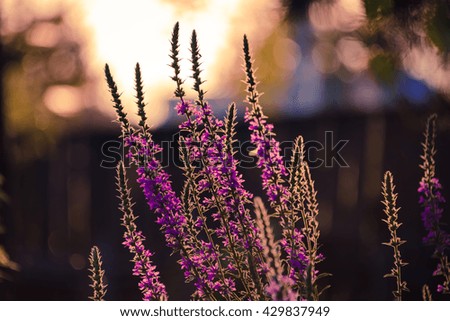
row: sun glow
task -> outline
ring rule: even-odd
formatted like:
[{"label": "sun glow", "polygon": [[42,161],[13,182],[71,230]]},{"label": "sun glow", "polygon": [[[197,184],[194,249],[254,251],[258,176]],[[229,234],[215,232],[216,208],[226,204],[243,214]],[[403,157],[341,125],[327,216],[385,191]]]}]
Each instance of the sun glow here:
[{"label": "sun glow", "polygon": [[[50,20],[61,14],[65,24],[75,31],[70,36],[78,35],[77,41],[81,47],[80,52],[87,83],[83,88],[82,99],[77,100],[87,104],[67,104],[60,108],[60,94],[67,91],[56,91],[52,87],[44,94],[46,106],[50,111],[61,116],[68,117],[82,110],[86,112],[93,107],[114,117],[104,79],[103,70],[105,63],[109,64],[122,95],[122,99],[130,116],[134,116],[134,67],[138,61],[141,66],[152,128],[164,123],[169,115],[169,102],[173,95],[174,85],[170,78],[172,71],[169,66],[170,39],[173,26],[178,21],[180,25],[180,52],[183,78],[186,79],[185,89],[193,97],[190,80],[189,43],[192,29],[197,31],[202,58],[203,79],[208,81],[203,86],[208,92],[208,99],[230,98],[240,83],[230,85],[229,79],[239,79],[236,75],[241,76],[241,43],[244,32],[248,35],[255,50],[280,22],[282,15],[279,0],[260,1],[256,0],[204,0],[186,1],[164,0],[130,0],[125,2],[117,0],[28,0],[24,1],[4,0],[0,5],[3,12],[1,30],[2,35],[14,34],[30,28],[26,40],[30,45],[51,50],[62,41],[67,41],[67,35],[58,22]],[[65,69],[74,65],[62,63],[55,68]]]},{"label": "sun glow", "polygon": [[278,22],[279,16],[273,16],[272,10],[277,1],[269,1],[265,4],[256,4],[256,0],[249,1],[241,0],[219,1],[221,0],[182,2],[159,0],[133,0],[126,3],[106,0],[87,0],[83,3],[86,14],[86,26],[91,31],[90,68],[95,73],[105,63],[109,64],[127,105],[133,107],[133,73],[136,62],[140,63],[146,88],[146,97],[151,113],[150,120],[153,126],[158,126],[165,121],[169,113],[168,101],[173,95],[174,85],[170,79],[172,71],[168,65],[171,61],[168,56],[170,48],[169,42],[173,25],[178,21],[180,22],[180,55],[183,59],[181,63],[183,79],[187,79],[185,90],[190,88],[189,40],[193,29],[197,31],[202,58],[203,79],[207,80],[205,86],[210,98],[221,98],[224,93],[222,80],[223,76],[220,71],[223,66],[234,68],[240,55],[240,43],[243,33],[249,30],[254,30],[255,18],[250,18],[243,13],[250,2],[255,4],[254,8],[264,17],[272,14],[271,20],[265,20],[265,26],[253,34],[255,43],[259,43]]}]

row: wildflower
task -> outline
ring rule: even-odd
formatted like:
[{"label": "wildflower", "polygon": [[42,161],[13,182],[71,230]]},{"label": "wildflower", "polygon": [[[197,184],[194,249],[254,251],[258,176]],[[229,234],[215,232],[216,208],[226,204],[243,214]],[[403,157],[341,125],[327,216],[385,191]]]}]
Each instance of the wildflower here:
[{"label": "wildflower", "polygon": [[157,300],[161,301],[169,299],[168,298],[165,286],[160,280],[159,274],[151,259],[152,253],[144,247],[145,238],[141,231],[137,230],[137,227],[135,223],[136,217],[133,212],[130,192],[123,163],[119,163],[117,170],[117,188],[119,193],[119,197],[121,201],[120,208],[123,214],[122,219],[122,224],[125,228],[124,239],[123,245],[129,249],[134,256],[132,261],[134,262],[133,275],[140,277],[139,288],[143,295],[143,300]]},{"label": "wildflower", "polygon": [[103,279],[105,272],[102,268],[102,259],[100,251],[97,246],[92,246],[89,257],[90,268],[89,270],[91,273],[90,278],[92,282],[90,286],[93,290],[93,295],[89,298],[95,301],[102,301],[106,293],[106,289],[107,285],[104,283]]},{"label": "wildflower", "polygon": [[294,233],[293,219],[289,220],[287,213],[292,206],[289,202],[290,192],[285,184],[287,178],[288,172],[284,165],[279,144],[274,138],[273,128],[272,124],[267,123],[267,117],[263,113],[262,108],[259,104],[259,94],[256,88],[256,82],[254,78],[248,43],[246,36],[244,36],[244,50],[245,66],[247,78],[247,102],[251,104],[251,109],[247,108],[244,120],[249,123],[249,129],[251,132],[250,140],[256,146],[257,166],[262,169],[261,177],[263,190],[264,189],[272,207],[280,218],[280,224],[283,230],[283,239],[280,244],[287,257],[291,269],[291,273],[296,279],[300,283],[305,273],[305,268],[308,264],[305,257],[299,254],[304,251],[304,246],[301,233]]},{"label": "wildflower", "polygon": [[[253,105],[251,111],[247,110],[245,118],[251,131],[251,140],[255,145],[264,189],[280,223],[283,233],[281,240],[276,240],[270,225],[270,219],[261,200],[255,199],[256,220],[251,216],[250,206],[253,195],[245,189],[243,176],[238,170],[238,161],[235,157],[233,148],[236,122],[236,106],[231,104],[224,120],[218,119],[214,114],[211,106],[205,99],[200,67],[200,52],[194,30],[191,40],[191,53],[193,88],[197,94],[197,99],[191,102],[185,99],[184,82],[180,77],[178,34],[179,28],[178,22],[174,28],[171,41],[172,77],[176,84],[174,94],[180,101],[175,108],[177,113],[185,117],[181,125],[179,142],[185,180],[180,198],[173,189],[170,177],[157,157],[162,148],[153,141],[147,121],[140,68],[138,63],[135,69],[136,102],[140,119],[138,129],[134,128],[128,121],[115,83],[107,65],[105,69],[106,77],[121,128],[126,155],[138,174],[137,181],[142,189],[150,210],[154,213],[169,248],[180,257],[178,261],[184,274],[186,282],[192,282],[195,287],[193,298],[214,300],[223,299],[230,300],[305,299],[318,299],[320,294],[317,289],[316,281],[320,276],[315,266],[324,258],[318,251],[318,241],[319,233],[317,220],[318,208],[314,186],[307,164],[302,158],[290,171],[284,164],[279,143],[274,137],[273,125],[269,124],[259,105],[246,39],[244,43],[249,89],[248,101]],[[133,273],[141,277],[140,288],[146,299],[167,299],[167,293],[151,260],[151,253],[143,247],[144,236],[137,230],[122,165],[119,169],[120,189],[122,197],[123,223],[126,229],[124,245],[135,255]]]},{"label": "wildflower", "polygon": [[[252,196],[243,186],[244,181],[237,169],[237,164],[232,147],[236,114],[235,104],[230,105],[225,122],[216,118],[211,107],[205,100],[205,92],[202,87],[203,82],[200,69],[200,55],[195,30],[191,39],[192,66],[194,83],[193,89],[197,92],[198,98],[194,103],[185,101],[183,95],[184,91],[181,86],[182,82],[177,75],[178,65],[178,52],[173,50],[171,55],[175,72],[174,79],[177,85],[174,95],[181,99],[176,107],[177,113],[186,117],[186,121],[181,124],[180,129],[184,134],[181,139],[184,152],[186,154],[185,175],[195,188],[191,189],[193,197],[202,204],[202,209],[197,211],[197,215],[203,216],[209,212],[212,219],[219,224],[214,228],[207,228],[208,218],[200,218],[204,223],[203,230],[214,243],[217,236],[224,248],[223,256],[221,254],[219,271],[222,277],[235,274],[227,266],[233,266],[237,271],[239,283],[244,289],[247,299],[258,299],[264,297],[261,277],[263,272],[260,241],[258,237],[258,230],[247,206]],[[196,169],[189,168],[188,161],[200,164]],[[172,48],[177,48],[178,39],[172,36]],[[178,34],[175,29],[173,35]]]},{"label": "wildflower", "polygon": [[394,297],[397,301],[402,301],[402,291],[408,291],[407,285],[406,281],[402,281],[402,276],[401,272],[403,267],[407,265],[402,259],[399,247],[406,242],[397,236],[397,231],[401,224],[398,221],[398,215],[399,209],[396,205],[398,195],[395,191],[395,186],[393,180],[393,176],[391,172],[387,171],[384,176],[384,179],[382,185],[382,194],[384,198],[382,203],[385,207],[384,212],[388,218],[382,220],[388,225],[388,227],[391,237],[389,242],[383,244],[393,248],[394,254],[394,266],[389,274],[387,274],[383,277],[392,277],[396,279],[396,289],[393,293]]},{"label": "wildflower", "polygon": [[127,135],[131,132],[130,124],[127,118],[127,114],[124,112],[124,108],[121,101],[117,86],[111,74],[108,64],[106,64],[104,69],[105,73],[105,77],[112,97],[112,101],[118,117],[117,121],[121,126],[122,131],[123,135]]},{"label": "wildflower", "polygon": [[[323,260],[323,255],[318,253],[318,241],[319,233],[317,217],[318,209],[316,194],[307,163],[303,159],[303,143],[302,139],[297,139],[294,150],[292,171],[287,169],[281,156],[280,144],[275,138],[272,124],[268,123],[267,119],[259,102],[260,95],[256,88],[257,83],[254,76],[248,41],[245,35],[243,44],[247,89],[246,101],[250,104],[251,108],[246,110],[245,120],[251,133],[250,139],[256,148],[254,153],[257,157],[257,165],[261,170],[262,187],[265,191],[271,206],[280,220],[283,236],[280,244],[289,265],[289,275],[293,280],[302,295],[308,299],[318,299],[320,294],[315,283],[318,277],[318,271],[315,265]],[[298,222],[302,222],[304,227],[298,227]]]},{"label": "wildflower", "polygon": [[436,137],[436,122],[437,116],[434,114],[427,119],[426,128],[424,133],[423,152],[421,156],[423,163],[419,166],[423,171],[423,176],[419,184],[418,192],[419,194],[419,203],[422,208],[421,218],[427,234],[423,239],[424,244],[434,246],[434,252],[433,256],[437,258],[439,262],[433,275],[443,277],[443,283],[438,285],[437,292],[450,293],[450,264],[448,258],[447,252],[450,247],[450,234],[441,228],[441,220],[443,212],[442,206],[445,200],[441,192],[442,187],[436,175],[435,155],[436,153],[435,141]]},{"label": "wildflower", "polygon": [[[122,107],[116,99],[117,88],[107,67],[105,68],[108,84],[112,93],[118,120],[121,124],[125,148],[129,149],[127,156],[133,164],[137,167],[138,181],[143,191],[150,209],[154,211],[157,216],[156,221],[165,235],[166,243],[173,251],[180,254],[181,258],[179,262],[184,272],[186,281],[197,283],[197,290],[193,295],[198,298],[215,299],[212,289],[213,285],[210,281],[205,279],[203,272],[205,268],[210,268],[214,266],[216,258],[201,247],[195,235],[190,233],[186,217],[180,200],[172,188],[170,177],[163,168],[156,155],[162,150],[153,140],[149,132],[143,130],[136,130],[130,126]],[[144,115],[142,107],[140,111],[141,119]],[[141,78],[136,75],[136,83]]]},{"label": "wildflower", "polygon": [[445,198],[443,197],[441,192],[442,188],[438,178],[434,177],[427,182],[425,180],[421,180],[419,184],[418,192],[420,196],[419,199],[419,203],[423,208],[421,216],[427,235],[422,239],[425,244],[437,245],[436,251],[443,253],[446,249],[450,247],[450,236],[444,231],[439,228],[439,226],[443,213],[442,204],[445,203]]}]

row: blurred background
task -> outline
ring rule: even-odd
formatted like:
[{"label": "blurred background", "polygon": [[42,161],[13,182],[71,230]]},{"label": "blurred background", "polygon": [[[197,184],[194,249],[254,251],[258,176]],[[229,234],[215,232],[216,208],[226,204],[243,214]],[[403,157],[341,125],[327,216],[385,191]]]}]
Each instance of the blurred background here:
[{"label": "blurred background", "polygon": [[[408,240],[402,252],[406,261],[411,262],[403,272],[411,290],[405,299],[420,300],[422,284],[428,283],[434,289],[437,282],[431,276],[436,264],[430,258],[432,250],[420,244],[424,231],[421,224],[417,193],[422,135],[426,119],[433,111],[438,114],[437,173],[444,186],[444,197],[450,199],[450,95],[450,6],[447,0],[325,0],[307,1],[285,0],[179,0],[131,0],[126,2],[106,0],[0,0],[0,187],[0,298],[11,300],[86,300],[90,294],[87,256],[92,245],[98,245],[103,253],[108,285],[107,300],[140,300],[136,279],[131,274],[130,254],[121,246],[122,231],[114,182],[115,170],[101,167],[103,143],[117,138],[119,131],[103,76],[104,63],[110,64],[130,116],[135,119],[133,81],[134,64],[140,62],[146,88],[149,122],[158,141],[172,141],[180,120],[174,111],[173,84],[170,78],[169,41],[173,25],[179,20],[183,78],[187,79],[185,87],[190,87],[189,41],[192,28],[198,32],[208,99],[220,115],[224,115],[227,104],[236,100],[240,111],[239,140],[246,141],[250,137],[242,121],[245,92],[241,50],[242,34],[247,34],[251,42],[264,109],[274,123],[279,141],[291,141],[300,133],[309,141],[325,142],[325,131],[333,131],[334,141],[349,140],[341,152],[349,167],[323,166],[313,170],[319,198],[322,250],[327,258],[320,270],[332,273],[331,287],[322,298],[332,300],[390,300],[393,280],[382,279],[391,267],[391,250],[380,244],[389,238],[380,203],[380,183],[385,169],[393,171],[399,194],[400,217],[404,224],[400,230],[401,237]],[[138,224],[145,232],[172,299],[187,300],[192,290],[184,281],[174,257],[170,257],[151,213],[147,209],[139,188],[135,188],[133,195],[140,218]],[[257,195],[262,195],[257,170],[245,170],[246,186]],[[172,173],[175,187],[180,188],[182,173],[172,165],[168,170]],[[333,155],[321,150],[314,156],[331,161]],[[446,224],[450,223],[449,211],[446,207]]]}]

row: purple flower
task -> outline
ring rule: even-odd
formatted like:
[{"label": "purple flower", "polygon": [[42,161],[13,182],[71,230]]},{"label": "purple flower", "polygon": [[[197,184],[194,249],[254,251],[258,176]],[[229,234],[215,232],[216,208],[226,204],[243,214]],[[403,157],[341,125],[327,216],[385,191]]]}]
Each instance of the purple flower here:
[{"label": "purple flower", "polygon": [[[187,216],[182,206],[181,201],[173,191],[169,174],[163,169],[160,161],[156,158],[156,154],[161,150],[159,146],[152,141],[146,140],[137,133],[133,133],[129,139],[125,140],[125,147],[135,147],[131,160],[139,167],[137,169],[138,177],[137,181],[140,185],[144,193],[149,208],[157,214],[156,222],[160,225],[165,236],[166,244],[175,252],[179,252],[181,256],[180,264],[184,272],[185,277],[187,281],[193,280],[197,287],[195,296],[202,298],[202,297],[213,298],[213,287],[218,288],[214,281],[209,280],[213,274],[216,279],[217,275],[216,263],[218,258],[214,248],[207,243],[200,242],[194,234],[196,231],[189,232],[188,221]],[[227,288],[223,287],[219,293],[227,293],[235,290],[231,287]],[[146,155],[146,162],[141,162],[137,155]]]},{"label": "purple flower", "polygon": [[143,244],[145,238],[141,231],[137,230],[137,227],[135,223],[136,217],[133,212],[130,191],[127,186],[128,184],[123,163],[118,165],[117,176],[117,185],[120,196],[121,203],[120,208],[123,214],[122,219],[122,224],[125,228],[124,239],[123,245],[128,248],[130,252],[134,255],[133,262],[134,262],[133,275],[140,277],[139,288],[143,294],[143,300],[167,300],[168,298],[165,286],[160,280],[159,274],[151,259],[152,253],[145,248]]},{"label": "purple flower", "polygon": [[249,123],[249,129],[251,132],[251,142],[256,146],[256,154],[258,158],[257,162],[257,166],[262,169],[262,185],[271,203],[280,210],[287,207],[290,194],[289,189],[283,184],[286,180],[288,173],[281,156],[281,151],[279,142],[275,140],[273,131],[273,125],[267,123],[267,117],[263,115],[260,109],[246,110],[245,121]]},{"label": "purple flower", "polygon": [[[261,94],[256,90],[257,83],[254,74],[248,39],[244,36],[243,45],[247,90],[246,102],[250,105],[251,109],[247,108],[245,115],[245,120],[251,133],[250,140],[255,146],[255,150],[251,153],[257,156],[257,165],[261,170],[262,186],[269,200],[271,205],[279,219],[283,237],[280,243],[286,260],[289,264],[288,269],[289,275],[295,282],[300,295],[308,299],[318,299],[320,293],[315,282],[319,276],[315,265],[324,259],[318,252],[319,245],[318,241],[319,233],[317,217],[318,211],[318,206],[314,184],[309,174],[309,167],[303,159],[303,153],[298,152],[300,148],[303,152],[303,143],[301,136],[296,139],[296,145],[293,159],[297,161],[289,171],[284,164],[279,143],[275,138],[274,126],[267,122],[267,118],[264,114],[259,101]],[[303,228],[298,227],[299,222],[303,222]]]},{"label": "purple flower", "polygon": [[306,269],[310,263],[305,251],[302,234],[298,229],[293,226],[294,222],[287,217],[288,213],[294,209],[294,205],[290,203],[291,194],[285,183],[287,179],[288,173],[281,156],[280,144],[275,140],[273,131],[273,125],[267,123],[267,117],[263,115],[260,105],[255,105],[251,111],[248,108],[245,115],[245,119],[249,124],[249,130],[251,130],[251,142],[256,146],[257,166],[262,169],[261,177],[263,189],[265,190],[271,205],[280,216],[280,224],[283,230],[283,238],[280,243],[287,256],[287,260],[290,266],[290,277],[296,282],[302,282],[306,276]]},{"label": "purple flower", "polygon": [[[228,137],[225,123],[217,119],[214,115],[209,104],[205,103],[194,108],[187,108],[183,110],[188,121],[195,125],[186,131],[184,142],[190,160],[202,165],[197,170],[197,186],[205,211],[209,211],[212,219],[220,224],[209,232],[219,238],[226,250],[223,259],[225,268],[231,261],[236,268],[241,277],[246,269],[245,275],[259,274],[258,279],[262,276],[262,261],[259,254],[262,250],[256,225],[246,206],[251,203],[252,194],[247,191],[243,185],[244,181],[237,169],[237,161],[227,143],[232,137]],[[250,299],[257,299],[264,294],[259,280],[246,280],[241,279],[242,283],[249,283],[248,287],[256,287],[255,293],[248,293]],[[224,268],[226,275],[235,272]],[[187,128],[183,124],[180,129]],[[241,255],[246,252],[250,254]]]},{"label": "purple flower", "polygon": [[423,171],[423,176],[420,182],[418,190],[419,196],[419,203],[422,208],[421,218],[427,234],[422,240],[425,244],[434,246],[434,257],[439,260],[436,271],[432,274],[444,277],[443,283],[438,288],[438,292],[450,293],[450,265],[448,258],[447,252],[450,247],[450,234],[441,228],[441,220],[443,213],[443,204],[446,201],[441,192],[442,186],[436,176],[436,168],[435,159],[436,149],[435,145],[436,131],[436,122],[437,116],[434,114],[427,119],[426,128],[424,133],[423,152],[422,158],[423,162],[420,167]]},{"label": "purple flower", "polygon": [[443,213],[442,204],[445,203],[445,199],[442,195],[441,191],[442,187],[437,178],[433,178],[428,182],[422,180],[418,189],[419,195],[419,203],[423,209],[421,216],[427,235],[423,238],[423,242],[428,245],[433,244],[437,246],[436,251],[443,253],[448,248],[450,248],[450,235],[440,228],[440,223]]},{"label": "purple flower", "polygon": [[160,280],[159,274],[152,262],[151,257],[153,255],[150,251],[146,250],[142,243],[145,239],[140,231],[132,231],[134,232],[127,231],[124,236],[125,240],[122,244],[129,249],[131,253],[135,254],[133,261],[134,262],[133,275],[140,277],[139,288],[143,294],[143,300],[167,300],[168,297],[165,286]]},{"label": "purple flower", "polygon": [[[280,242],[286,253],[287,254],[289,266],[291,267],[289,276],[296,282],[301,282],[306,278],[306,274],[307,268],[309,264],[309,260],[307,255],[303,246],[303,239],[304,237],[299,230],[295,228],[292,237],[295,241],[290,243],[285,237]],[[291,245],[294,244],[294,246]]]},{"label": "purple flower", "polygon": [[188,103],[183,101],[183,102],[178,103],[176,106],[176,110],[179,115],[184,115],[189,112],[190,108],[191,110],[191,105]]},{"label": "purple flower", "polygon": [[422,207],[421,218],[427,233],[423,240],[424,244],[435,246],[434,255],[438,258],[440,262],[433,274],[435,276],[443,275],[445,283],[438,285],[437,291],[447,293],[450,291],[450,267],[446,253],[447,250],[450,249],[450,234],[441,228],[441,220],[443,212],[442,204],[445,203],[445,199],[442,195],[441,191],[442,187],[437,178],[433,178],[427,183],[423,178],[418,189],[419,195],[419,203]]}]

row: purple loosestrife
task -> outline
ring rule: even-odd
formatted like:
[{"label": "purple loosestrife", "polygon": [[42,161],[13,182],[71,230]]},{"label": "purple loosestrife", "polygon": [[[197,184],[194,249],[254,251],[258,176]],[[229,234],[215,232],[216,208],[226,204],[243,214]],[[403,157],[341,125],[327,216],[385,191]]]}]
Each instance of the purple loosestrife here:
[{"label": "purple loosestrife", "polygon": [[89,257],[90,268],[89,270],[91,273],[90,278],[92,282],[90,286],[93,290],[93,295],[89,298],[94,301],[102,301],[106,293],[106,289],[107,285],[105,284],[103,279],[105,272],[102,268],[102,259],[100,251],[97,246],[92,246]]},{"label": "purple loosestrife", "polygon": [[[122,136],[124,140],[124,147],[129,149],[127,156],[137,168],[138,181],[143,191],[150,209],[157,214],[156,222],[161,226],[167,244],[174,252],[179,253],[181,257],[179,261],[187,282],[194,282],[197,291],[193,294],[194,298],[215,300],[214,291],[218,291],[219,287],[227,286],[232,289],[233,284],[221,285],[214,281],[214,274],[216,270],[217,258],[211,252],[211,246],[207,244],[202,244],[196,239],[196,235],[190,234],[186,215],[179,199],[172,188],[170,177],[163,168],[156,155],[162,150],[153,140],[149,132],[144,129],[136,130],[130,126],[122,107],[117,92],[117,88],[108,67],[106,67],[105,72],[109,87],[112,94],[119,123],[122,127]],[[139,87],[140,75],[136,72],[136,89]],[[138,91],[137,95],[139,108],[139,100],[143,105],[143,100],[138,96],[143,94]],[[144,114],[143,109],[139,111],[142,120]],[[140,67],[137,64],[136,70]]]},{"label": "purple loosestrife", "polygon": [[[249,125],[249,129],[251,133],[251,142],[256,146],[257,165],[262,171],[261,177],[263,188],[275,213],[279,218],[283,233],[283,237],[280,243],[288,261],[288,274],[293,279],[298,291],[303,298],[318,300],[320,294],[315,283],[319,276],[315,265],[324,259],[318,252],[318,241],[319,233],[317,217],[318,211],[316,194],[307,163],[303,159],[302,151],[299,155],[303,142],[297,139],[292,161],[293,165],[290,171],[285,167],[280,148],[279,142],[274,138],[273,125],[267,122],[267,118],[264,114],[259,101],[260,95],[256,88],[257,83],[254,76],[248,41],[246,36],[244,36],[243,46],[247,88],[246,102],[250,104],[251,108],[246,110],[245,120]],[[302,222],[304,227],[299,227],[298,222]]]},{"label": "purple loosestrife", "polygon": [[251,142],[256,146],[257,166],[262,169],[261,179],[263,188],[266,192],[271,206],[280,218],[280,222],[283,232],[283,238],[281,241],[281,247],[287,255],[287,259],[289,264],[289,275],[294,279],[296,284],[302,283],[308,263],[304,250],[303,236],[293,224],[295,220],[288,216],[288,212],[292,206],[289,201],[290,193],[289,189],[285,185],[288,175],[288,171],[285,166],[282,158],[279,143],[275,140],[273,130],[273,125],[266,122],[268,117],[263,114],[262,108],[259,103],[259,97],[260,95],[256,89],[256,81],[254,77],[248,41],[244,35],[244,51],[245,67],[247,78],[247,102],[251,105],[251,109],[246,109],[245,121],[249,123],[249,129],[251,133]]},{"label": "purple loosestrife", "polygon": [[[252,196],[243,186],[244,181],[237,169],[237,164],[232,147],[236,114],[235,104],[230,105],[225,121],[218,120],[214,115],[210,106],[204,99],[205,93],[202,87],[203,82],[200,76],[200,55],[195,30],[192,34],[191,43],[191,58],[194,83],[193,89],[197,92],[198,98],[194,104],[184,100],[184,91],[179,77],[178,38],[178,23],[172,35],[172,65],[175,73],[172,78],[176,83],[175,96],[181,100],[176,108],[179,115],[183,115],[187,118],[180,126],[180,130],[184,135],[180,137],[180,145],[185,149],[184,153],[187,157],[184,168],[190,170],[184,174],[195,188],[192,195],[201,205],[197,210],[199,225],[208,237],[211,243],[218,245],[214,239],[218,239],[225,250],[220,260],[220,273],[223,277],[237,273],[238,284],[244,288],[241,299],[264,299],[262,280],[264,273],[264,268],[261,255],[262,250],[258,236],[258,230],[247,207]],[[212,218],[215,228],[208,228],[208,217]],[[188,162],[200,164],[197,169],[189,166]]]},{"label": "purple loosestrife", "polygon": [[408,265],[401,259],[400,246],[406,242],[397,235],[398,228],[402,225],[398,221],[398,215],[399,209],[396,204],[398,195],[395,191],[395,186],[393,180],[393,176],[391,172],[387,171],[384,176],[384,179],[382,185],[382,194],[384,198],[382,203],[385,207],[384,212],[388,218],[382,220],[387,224],[390,234],[390,241],[383,244],[392,248],[394,252],[394,266],[389,274],[387,274],[383,277],[391,277],[396,279],[396,288],[393,292],[395,300],[400,301],[402,300],[402,291],[408,291],[406,282],[402,280],[402,267]]},{"label": "purple loosestrife", "polygon": [[255,153],[257,157],[257,166],[262,169],[262,185],[269,199],[271,205],[279,213],[283,213],[289,206],[289,198],[290,194],[288,189],[285,185],[288,175],[288,171],[285,166],[281,153],[279,142],[274,138],[273,125],[267,122],[268,117],[264,115],[262,107],[259,103],[259,99],[260,95],[256,88],[257,83],[254,76],[248,41],[246,36],[244,36],[243,45],[245,67],[247,88],[247,94],[246,101],[251,105],[251,109],[246,108],[245,121],[249,123],[249,129],[251,133],[251,141],[256,147]]},{"label": "purple loosestrife", "polygon": [[[318,252],[320,234],[317,221],[318,209],[316,194],[307,163],[303,159],[303,140],[297,138],[293,161],[294,165],[289,169],[284,165],[279,143],[274,137],[273,125],[268,123],[259,103],[249,52],[247,39],[244,38],[248,91],[247,101],[251,104],[251,110],[247,110],[246,117],[251,133],[251,141],[256,147],[257,164],[262,170],[262,184],[275,215],[269,215],[261,199],[256,198],[254,203],[256,220],[251,209],[253,195],[244,188],[244,179],[238,168],[239,164],[234,151],[236,116],[236,106],[230,103],[225,120],[218,119],[214,114],[211,106],[205,99],[200,67],[200,52],[194,30],[191,40],[191,55],[193,88],[198,97],[193,102],[186,100],[180,73],[179,46],[178,42],[179,28],[178,22],[173,29],[171,44],[171,65],[174,71],[172,78],[176,84],[175,95],[180,101],[176,107],[177,114],[186,117],[180,126],[179,148],[185,180],[180,198],[173,189],[169,174],[164,169],[158,158],[161,148],[154,142],[147,123],[140,67],[136,64],[135,75],[136,103],[140,120],[138,129],[131,126],[124,111],[116,85],[107,66],[105,72],[118,120],[121,125],[123,140],[131,165],[135,166],[138,176],[137,181],[142,189],[149,207],[155,214],[168,246],[181,257],[179,261],[187,282],[191,282],[195,285],[194,299],[224,300],[295,300],[300,299],[317,300],[320,295],[316,282],[323,274],[319,275],[316,266],[324,257]],[[135,255],[133,273],[141,277],[140,287],[146,299],[167,299],[167,294],[150,259],[151,254],[143,246],[144,237],[136,228],[123,166],[118,169],[119,187],[122,197],[123,224],[126,229],[124,245]],[[279,222],[282,232],[281,240],[276,240],[271,225],[271,217]]]},{"label": "purple loosestrife", "polygon": [[[184,170],[186,178],[182,194],[182,203],[187,219],[189,229],[192,235],[195,235],[197,239],[204,235],[207,241],[201,240],[200,247],[207,245],[209,252],[209,256],[215,260],[213,268],[206,272],[211,282],[214,282],[215,288],[222,295],[224,299],[237,300],[240,298],[234,293],[236,289],[234,279],[227,275],[223,265],[222,259],[219,253],[219,248],[214,239],[214,231],[208,226],[205,214],[205,207],[201,204],[196,177],[195,170],[190,161],[189,151],[186,147],[183,138],[180,138],[180,152],[184,166]],[[196,210],[197,216],[193,216]]]},{"label": "purple loosestrife", "polygon": [[[213,262],[217,259],[211,252],[211,248],[209,244],[203,244],[203,246],[195,246],[195,236],[187,233],[187,219],[182,207],[180,199],[176,195],[171,186],[170,176],[162,168],[161,164],[156,158],[156,153],[160,153],[160,147],[152,142],[148,142],[143,138],[132,135],[124,141],[126,147],[136,147],[136,155],[131,157],[132,161],[139,167],[137,169],[138,177],[137,181],[143,190],[148,205],[158,216],[156,221],[161,227],[165,235],[166,244],[175,251],[179,251],[182,257],[180,262],[185,274],[185,278],[189,281],[193,281],[197,289],[195,296],[200,298],[207,297],[212,300],[212,290],[218,290],[218,285],[214,280],[215,269]],[[145,156],[149,160],[142,166],[139,162],[139,158]],[[212,266],[212,273],[205,274],[206,270]]]},{"label": "purple loosestrife", "polygon": [[419,184],[418,192],[419,194],[419,203],[422,208],[421,218],[427,234],[422,241],[427,245],[434,246],[434,252],[433,256],[438,259],[439,262],[433,275],[443,277],[442,284],[438,285],[437,291],[448,294],[450,293],[450,264],[447,253],[450,248],[450,235],[441,226],[441,220],[443,212],[442,206],[445,200],[441,192],[442,187],[436,175],[435,157],[436,153],[435,141],[436,137],[436,122],[437,116],[434,114],[427,119],[426,128],[424,133],[423,152],[421,156],[423,163],[419,166],[423,171],[423,176]]},{"label": "purple loosestrife", "polygon": [[446,249],[450,247],[450,239],[448,234],[439,227],[443,212],[442,205],[446,201],[441,192],[443,186],[439,183],[439,179],[433,177],[428,182],[424,180],[420,181],[418,191],[420,195],[419,204],[424,208],[421,216],[427,235],[423,238],[423,242],[426,244],[436,245],[436,252],[444,253]]},{"label": "purple loosestrife", "polygon": [[119,193],[120,203],[120,209],[123,214],[122,219],[122,225],[125,229],[123,245],[134,255],[132,262],[134,262],[133,275],[140,277],[139,288],[143,295],[144,300],[151,300],[166,301],[168,297],[165,286],[160,280],[159,274],[151,259],[152,253],[146,249],[143,243],[146,239],[138,229],[135,223],[136,217],[133,212],[132,205],[133,205],[131,197],[125,170],[122,161],[117,168],[117,189]]}]

